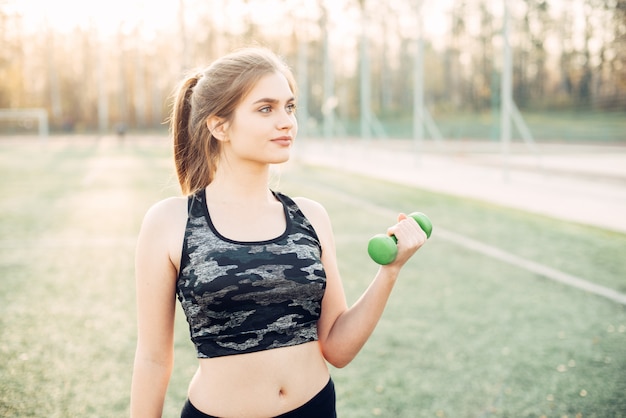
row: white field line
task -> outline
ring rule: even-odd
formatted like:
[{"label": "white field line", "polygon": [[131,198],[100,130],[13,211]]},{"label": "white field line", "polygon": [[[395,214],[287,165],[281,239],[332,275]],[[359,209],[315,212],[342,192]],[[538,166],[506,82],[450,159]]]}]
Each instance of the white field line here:
[{"label": "white field line", "polygon": [[[626,306],[626,295],[609,288],[596,284],[584,279],[518,256],[501,249],[444,229],[434,225],[433,234],[438,239],[442,239],[476,252],[523,269],[543,277],[608,299]],[[398,213],[392,210],[367,201],[325,188],[324,192],[331,192],[341,199],[347,202],[377,213],[394,220]]]},{"label": "white field line", "polygon": [[593,283],[581,278],[563,272],[533,261],[525,259],[500,249],[443,229],[437,227],[437,236],[456,244],[499,260],[524,269],[528,271],[575,288],[604,297],[619,303],[626,305],[626,295],[609,288]]}]

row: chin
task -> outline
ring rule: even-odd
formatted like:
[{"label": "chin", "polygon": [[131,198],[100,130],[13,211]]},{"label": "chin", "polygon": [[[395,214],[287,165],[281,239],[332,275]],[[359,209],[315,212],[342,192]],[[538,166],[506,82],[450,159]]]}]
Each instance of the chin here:
[{"label": "chin", "polygon": [[283,155],[275,155],[270,161],[271,164],[279,164],[287,162],[290,158],[291,157],[291,153],[290,152],[286,152],[284,153],[280,153]]}]

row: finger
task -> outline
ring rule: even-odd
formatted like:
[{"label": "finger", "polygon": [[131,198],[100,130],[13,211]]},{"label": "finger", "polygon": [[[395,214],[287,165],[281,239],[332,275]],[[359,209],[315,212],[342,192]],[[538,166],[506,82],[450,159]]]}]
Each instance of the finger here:
[{"label": "finger", "polygon": [[426,235],[424,232],[413,218],[407,217],[406,216],[396,224],[389,228],[388,227],[387,233],[390,235],[395,235],[398,240],[402,239],[406,242],[411,242],[415,241],[419,242],[426,239]]},{"label": "finger", "polygon": [[426,234],[419,225],[413,218],[408,218],[407,220],[402,222],[404,230],[407,236],[409,236],[417,240],[420,245],[428,238]]}]

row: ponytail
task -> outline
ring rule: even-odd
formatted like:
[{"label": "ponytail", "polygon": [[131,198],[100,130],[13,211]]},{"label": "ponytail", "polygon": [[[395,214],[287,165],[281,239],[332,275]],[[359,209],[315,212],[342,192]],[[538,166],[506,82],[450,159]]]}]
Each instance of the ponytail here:
[{"label": "ponytail", "polygon": [[202,112],[194,111],[193,100],[194,88],[202,77],[201,73],[185,78],[180,85],[175,97],[170,123],[170,127],[173,138],[174,152],[174,160],[179,183],[184,194],[191,194],[208,185],[212,179],[219,152],[219,146],[210,133],[206,124],[206,117],[203,117]]}]

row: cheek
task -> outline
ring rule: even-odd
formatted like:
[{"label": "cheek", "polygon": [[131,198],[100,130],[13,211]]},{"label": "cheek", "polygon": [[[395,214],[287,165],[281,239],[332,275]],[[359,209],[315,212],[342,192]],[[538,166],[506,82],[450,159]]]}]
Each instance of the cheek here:
[{"label": "cheek", "polygon": [[248,132],[250,131],[249,124],[250,126],[250,118],[245,118],[245,116],[240,115],[236,113],[229,122],[228,126],[228,130],[229,138],[233,139],[241,136],[246,137]]},{"label": "cheek", "polygon": [[298,130],[298,119],[295,115],[293,118],[293,129],[292,127],[294,138]]}]

